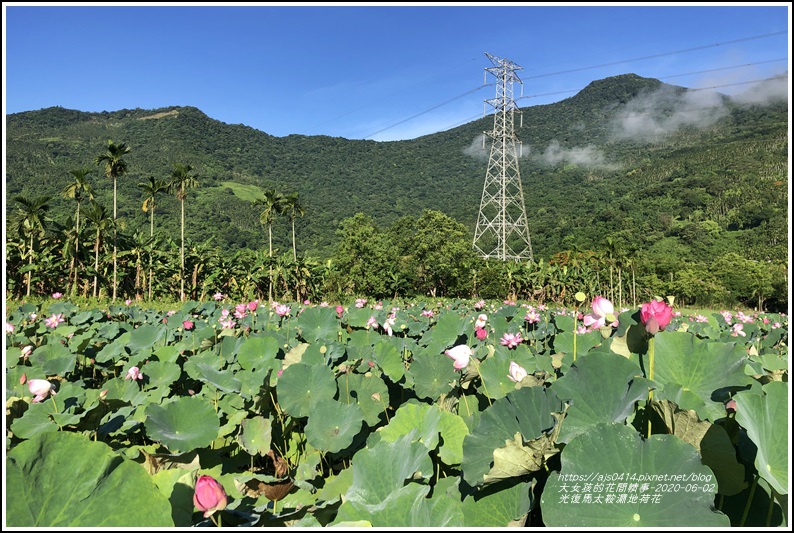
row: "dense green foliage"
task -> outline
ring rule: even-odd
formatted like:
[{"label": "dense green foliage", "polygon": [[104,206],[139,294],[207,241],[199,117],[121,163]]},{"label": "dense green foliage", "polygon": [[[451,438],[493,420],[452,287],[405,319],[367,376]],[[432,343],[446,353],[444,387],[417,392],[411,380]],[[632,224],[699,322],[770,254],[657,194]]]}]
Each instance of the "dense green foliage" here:
[{"label": "dense green foliage", "polygon": [[[548,286],[515,287],[503,271],[514,267],[484,263],[467,252],[476,220],[487,161],[479,136],[492,125],[489,116],[453,129],[409,141],[381,142],[294,135],[278,138],[242,125],[230,125],[209,118],[196,108],[178,107],[88,113],[55,107],[7,116],[6,226],[11,270],[18,284],[24,284],[22,266],[31,260],[30,235],[17,220],[18,203],[10,199],[50,197],[51,231],[74,226],[75,200],[60,194],[74,180],[73,171],[89,167],[109,139],[128,145],[127,173],[117,179],[119,241],[127,239],[127,276],[143,276],[146,247],[155,247],[166,275],[153,280],[164,287],[173,281],[167,264],[180,242],[180,202],[170,194],[157,196],[154,223],[161,244],[147,243],[152,215],[140,209],[148,199],[141,182],[168,177],[175,163],[191,165],[200,183],[185,204],[186,276],[194,288],[191,297],[223,289],[209,259],[191,263],[191,250],[211,252],[228,263],[232,257],[271,263],[283,255],[337,272],[314,276],[317,291],[329,291],[328,279],[338,292],[391,296],[395,293],[462,296],[549,293]],[[627,301],[631,286],[638,295],[673,294],[690,304],[737,304],[783,309],[787,302],[788,132],[787,102],[743,106],[725,98],[696,98],[691,91],[632,75],[623,75],[593,82],[575,96],[554,104],[524,108],[518,135],[524,142],[521,170],[535,261],[515,268],[536,276],[547,263],[575,268],[587,262],[601,287],[618,288],[613,299]],[[268,190],[299,195],[305,216],[274,216],[271,227],[261,223],[262,208],[251,201]],[[111,206],[114,187],[98,167],[88,178],[100,205]],[[250,288],[268,293],[267,281],[249,279],[249,288],[239,275],[226,282],[244,294]],[[79,250],[92,253],[97,231],[88,227]],[[284,283],[287,293],[308,296],[312,290]],[[122,278],[125,294],[132,295],[141,282]],[[51,248],[59,253],[67,246],[49,233]],[[301,259],[292,257],[292,222]],[[355,250],[351,237],[360,239],[365,248]],[[301,264],[282,268],[300,275]],[[267,253],[271,229],[274,254]],[[562,302],[572,287],[560,289]]]}]

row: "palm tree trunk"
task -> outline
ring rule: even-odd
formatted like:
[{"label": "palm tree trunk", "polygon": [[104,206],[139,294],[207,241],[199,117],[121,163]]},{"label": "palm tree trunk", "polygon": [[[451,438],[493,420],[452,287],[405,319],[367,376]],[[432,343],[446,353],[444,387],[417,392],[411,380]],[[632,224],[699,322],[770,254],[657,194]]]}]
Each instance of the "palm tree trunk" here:
[{"label": "palm tree trunk", "polygon": [[79,252],[79,220],[80,202],[77,203],[75,233],[75,251],[70,263],[69,280],[72,280],[72,274],[74,275],[74,279],[70,293],[73,297],[76,295],[78,287],[78,270],[75,268],[76,258]]},{"label": "palm tree trunk", "polygon": [[295,222],[293,217],[292,222],[292,233],[293,253],[293,257],[294,261],[297,261],[296,249],[295,230]]},{"label": "palm tree trunk", "polygon": [[[26,296],[30,297],[32,270],[29,269],[27,274],[27,285]],[[31,234],[29,253],[29,266],[33,267],[32,266],[33,260],[33,237]]]},{"label": "palm tree trunk", "polygon": [[[150,252],[149,259],[149,276],[148,295],[148,299],[151,300],[152,298],[152,287],[153,275],[152,256]],[[151,207],[150,222],[150,238],[153,237],[153,224],[154,206],[153,203]]]},{"label": "palm tree trunk", "polygon": [[269,287],[268,298],[269,302],[273,302],[273,284],[272,261],[272,222],[268,226],[269,252],[269,259],[270,257],[269,266]]},{"label": "palm tree trunk", "polygon": [[112,301],[115,302],[117,290],[117,230],[116,226],[117,212],[117,183],[115,175],[113,179],[114,193],[114,236],[113,259],[113,282]]},{"label": "palm tree trunk", "polygon": [[98,270],[99,248],[100,244],[99,237],[99,232],[98,230],[95,245],[95,262],[94,267],[95,271],[93,283],[93,297],[97,299],[97,292],[98,278],[97,274]]},{"label": "palm tree trunk", "polygon": [[184,271],[185,267],[184,262],[184,246],[185,248],[184,231],[185,222],[184,213],[184,198],[181,202],[181,276],[180,274],[181,282],[180,301],[185,302],[184,285]]}]

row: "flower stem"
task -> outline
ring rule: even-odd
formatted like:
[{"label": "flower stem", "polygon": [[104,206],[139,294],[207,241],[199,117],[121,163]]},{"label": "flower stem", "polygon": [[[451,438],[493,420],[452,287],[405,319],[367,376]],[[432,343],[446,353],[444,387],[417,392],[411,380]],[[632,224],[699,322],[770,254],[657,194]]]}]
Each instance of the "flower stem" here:
[{"label": "flower stem", "polygon": [[[648,344],[649,364],[649,378],[652,382],[654,374],[654,356],[655,352],[654,347],[654,337],[650,337]],[[651,426],[650,409],[650,405],[653,399],[653,389],[650,389],[648,396],[648,401],[646,407],[648,413],[647,417],[648,419],[648,426],[647,437],[650,438],[651,434]]]},{"label": "flower stem", "polygon": [[756,475],[750,490],[743,514],[740,522],[739,527],[744,527],[745,522],[749,512],[750,507],[754,494],[758,481],[759,477],[760,476]]}]

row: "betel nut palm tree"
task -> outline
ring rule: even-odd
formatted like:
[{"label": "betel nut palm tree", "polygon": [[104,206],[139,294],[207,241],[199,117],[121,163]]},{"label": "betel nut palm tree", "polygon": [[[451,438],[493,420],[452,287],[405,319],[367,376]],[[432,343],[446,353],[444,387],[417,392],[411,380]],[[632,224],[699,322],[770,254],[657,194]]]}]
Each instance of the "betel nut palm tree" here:
[{"label": "betel nut palm tree", "polygon": [[36,236],[40,236],[44,233],[49,220],[46,215],[49,209],[49,205],[50,197],[44,196],[30,199],[20,195],[14,198],[18,204],[17,223],[17,230],[19,235],[28,245],[28,259],[29,257],[26,285],[26,296],[30,296],[32,271],[35,250],[34,245],[34,240]]},{"label": "betel nut palm tree", "polygon": [[256,199],[253,203],[254,206],[265,206],[260,216],[260,222],[268,227],[269,261],[269,285],[268,298],[272,303],[273,297],[272,244],[272,225],[275,215],[279,215],[283,214],[285,205],[284,196],[273,189],[269,189],[264,192],[263,198]]},{"label": "betel nut palm tree", "polygon": [[96,193],[88,181],[87,177],[93,170],[84,168],[69,171],[73,179],[63,190],[62,194],[65,198],[75,200],[77,204],[75,218],[75,249],[71,260],[70,269],[70,280],[73,272],[74,279],[71,291],[72,296],[77,292],[78,283],[79,269],[75,268],[75,261],[79,254],[80,213],[81,204],[83,200],[93,200]]},{"label": "betel nut palm tree", "polygon": [[[141,188],[144,194],[144,201],[142,205],[142,211],[150,213],[150,238],[152,238],[154,233],[154,214],[156,206],[156,194],[168,191],[169,183],[165,180],[159,180],[153,177],[149,177],[147,182],[139,183],[137,187]],[[150,254],[149,260],[148,291],[148,297],[151,301],[153,294],[152,288],[153,276],[153,271],[152,258]]]},{"label": "betel nut palm tree", "polygon": [[193,172],[192,166],[188,164],[177,163],[173,163],[173,169],[171,175],[171,180],[168,187],[169,191],[174,193],[181,206],[181,250],[180,257],[181,261],[180,274],[181,283],[180,292],[180,301],[185,301],[185,292],[184,288],[185,274],[185,263],[184,259],[185,243],[185,201],[188,189],[198,187],[198,177]]},{"label": "betel nut palm tree", "polygon": [[105,153],[99,155],[94,158],[97,165],[104,165],[104,170],[105,176],[112,179],[113,183],[113,227],[114,231],[113,262],[113,278],[112,299],[115,303],[117,290],[117,232],[116,228],[117,214],[117,177],[124,175],[127,171],[128,166],[123,157],[132,151],[125,143],[116,144],[112,140],[108,140]]}]

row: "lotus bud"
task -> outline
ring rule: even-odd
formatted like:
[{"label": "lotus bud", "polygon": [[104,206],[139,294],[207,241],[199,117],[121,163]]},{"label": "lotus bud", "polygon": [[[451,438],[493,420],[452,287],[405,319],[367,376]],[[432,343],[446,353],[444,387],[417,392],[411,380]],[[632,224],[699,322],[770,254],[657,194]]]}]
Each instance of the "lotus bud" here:
[{"label": "lotus bud", "polygon": [[210,476],[202,475],[197,480],[195,487],[193,499],[196,508],[204,513],[204,517],[207,518],[215,512],[225,509],[227,504],[227,496],[223,487],[220,483]]}]

